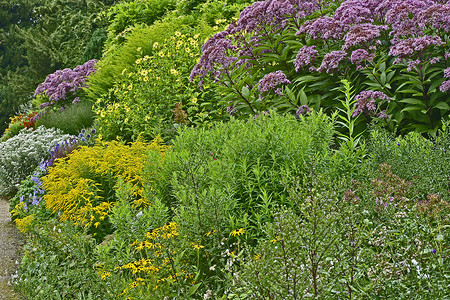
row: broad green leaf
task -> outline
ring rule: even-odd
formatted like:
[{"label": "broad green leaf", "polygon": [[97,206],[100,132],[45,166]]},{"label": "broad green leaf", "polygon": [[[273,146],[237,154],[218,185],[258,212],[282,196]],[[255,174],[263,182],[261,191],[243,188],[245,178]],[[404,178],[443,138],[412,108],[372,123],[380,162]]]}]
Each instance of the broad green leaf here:
[{"label": "broad green leaf", "polygon": [[434,107],[439,109],[448,110],[450,108],[448,104],[445,102],[441,102],[437,103]]},{"label": "broad green leaf", "polygon": [[405,108],[400,112],[415,111],[420,111],[424,108],[423,107],[413,106],[409,106]]},{"label": "broad green leaf", "polygon": [[407,99],[403,99],[397,102],[412,104],[413,105],[419,105],[424,107],[426,106],[424,102],[424,101],[418,99],[412,98],[405,98]]}]

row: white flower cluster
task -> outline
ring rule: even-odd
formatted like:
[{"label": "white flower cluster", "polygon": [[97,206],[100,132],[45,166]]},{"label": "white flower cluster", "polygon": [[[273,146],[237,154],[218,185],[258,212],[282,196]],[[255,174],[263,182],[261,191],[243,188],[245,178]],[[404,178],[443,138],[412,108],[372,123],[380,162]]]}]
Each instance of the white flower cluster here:
[{"label": "white flower cluster", "polygon": [[48,157],[50,147],[59,142],[73,138],[72,136],[63,133],[59,130],[53,128],[49,129],[42,126],[33,131],[32,129],[22,129],[19,134],[3,142],[0,142],[0,195],[4,195],[16,189],[22,180],[32,173],[36,166],[38,166],[42,158]]}]

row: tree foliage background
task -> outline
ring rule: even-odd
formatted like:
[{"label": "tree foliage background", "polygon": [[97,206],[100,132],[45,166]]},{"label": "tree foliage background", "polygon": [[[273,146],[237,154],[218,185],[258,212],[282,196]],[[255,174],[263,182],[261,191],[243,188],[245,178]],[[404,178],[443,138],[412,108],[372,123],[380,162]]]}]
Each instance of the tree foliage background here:
[{"label": "tree foliage background", "polygon": [[20,110],[21,106],[26,105],[30,100],[37,85],[44,80],[46,76],[58,69],[71,68],[93,58],[100,58],[106,35],[107,22],[105,13],[109,7],[121,1],[107,0],[82,0],[78,1],[64,0],[0,0],[0,131],[4,130],[7,126],[8,119]]}]

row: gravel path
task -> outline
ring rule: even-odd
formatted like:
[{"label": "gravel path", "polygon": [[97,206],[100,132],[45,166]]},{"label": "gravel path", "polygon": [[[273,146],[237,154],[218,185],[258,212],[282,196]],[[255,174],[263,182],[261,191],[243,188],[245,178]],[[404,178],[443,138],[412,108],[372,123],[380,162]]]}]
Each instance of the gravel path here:
[{"label": "gravel path", "polygon": [[10,284],[11,276],[16,270],[17,266],[15,262],[19,259],[20,251],[23,246],[23,239],[20,233],[10,219],[9,208],[9,203],[7,200],[0,198],[0,300],[17,300],[21,298],[17,295]]}]

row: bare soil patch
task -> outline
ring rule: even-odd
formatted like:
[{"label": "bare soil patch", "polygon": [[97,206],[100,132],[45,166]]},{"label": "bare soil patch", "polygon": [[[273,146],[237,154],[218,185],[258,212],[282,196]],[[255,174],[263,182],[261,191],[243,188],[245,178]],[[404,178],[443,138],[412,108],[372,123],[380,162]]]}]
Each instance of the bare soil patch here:
[{"label": "bare soil patch", "polygon": [[23,237],[16,227],[11,221],[9,211],[9,201],[0,197],[0,300],[16,300],[20,299],[19,295],[14,290],[11,284],[12,276],[16,271],[17,267],[17,261],[20,261],[21,251],[23,247],[24,241]]}]

